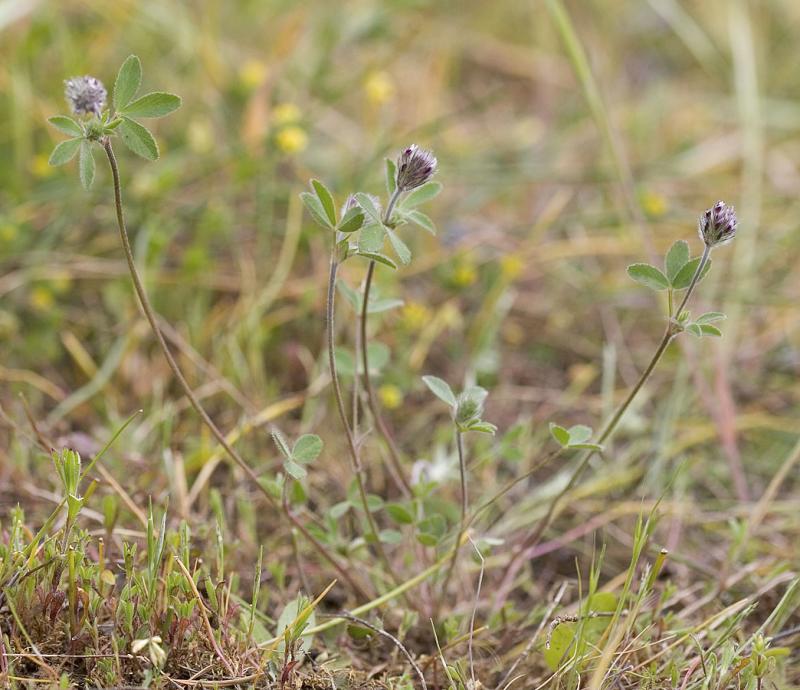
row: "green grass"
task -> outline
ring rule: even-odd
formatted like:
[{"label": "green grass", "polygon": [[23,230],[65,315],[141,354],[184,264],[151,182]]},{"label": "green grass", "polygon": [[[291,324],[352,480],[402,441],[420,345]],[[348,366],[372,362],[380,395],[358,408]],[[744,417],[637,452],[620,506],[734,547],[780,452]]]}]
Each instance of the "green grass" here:
[{"label": "green grass", "polygon": [[[0,685],[12,687],[213,687],[394,688],[428,687],[595,688],[791,688],[800,686],[798,543],[798,258],[796,30],[800,14],[789,0],[756,7],[744,2],[420,2],[203,3],[90,1],[0,6],[0,598]],[[424,206],[440,232],[401,232],[415,256],[408,267],[376,269],[371,296],[387,308],[368,317],[370,376],[386,434],[362,389],[354,432],[369,521],[330,385],[324,313],[332,238],[304,210],[299,198],[311,177],[326,181],[340,204],[351,190],[385,195],[382,163],[412,141],[436,151],[443,193]],[[168,344],[203,407],[260,480],[257,487],[208,432],[173,377],[136,301],[117,234],[111,174],[100,155],[92,191],[81,190],[75,164],[50,169],[46,159],[61,136],[45,120],[64,111],[62,79],[89,72],[111,86],[118,66],[132,52],[143,58],[144,92],[159,87],[183,97],[183,108],[152,126],[163,155],[155,164],[136,158],[116,143],[132,249]],[[691,311],[724,310],[723,340],[677,338],[599,456],[556,447],[547,425],[603,427],[644,370],[664,330],[665,293],[649,293],[625,276],[626,265],[660,256],[679,238],[700,254],[695,219],[719,198],[736,205],[741,223],[736,242],[713,252],[713,269],[692,298]],[[352,420],[360,290],[368,265],[356,256],[340,266],[334,346],[347,417]],[[463,433],[467,502],[463,504],[454,422],[421,380],[432,373],[459,391],[476,383],[489,391],[482,417],[499,427],[496,435]],[[287,462],[270,436],[277,427],[290,441],[317,434],[325,446],[299,481],[284,479]],[[50,452],[80,451],[84,477],[58,475]],[[393,442],[412,494],[393,478]],[[369,539],[373,524],[384,537],[385,561]]]}]

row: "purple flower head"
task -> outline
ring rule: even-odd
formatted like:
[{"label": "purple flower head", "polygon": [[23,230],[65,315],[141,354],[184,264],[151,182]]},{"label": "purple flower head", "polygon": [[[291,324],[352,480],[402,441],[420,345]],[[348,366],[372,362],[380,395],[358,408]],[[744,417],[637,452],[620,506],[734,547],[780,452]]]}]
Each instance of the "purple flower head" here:
[{"label": "purple flower head", "polygon": [[734,207],[726,204],[722,201],[718,201],[713,207],[705,211],[698,220],[698,235],[709,248],[722,245],[734,239],[738,222]]},{"label": "purple flower head", "polygon": [[403,151],[398,158],[396,164],[397,169],[396,176],[397,189],[403,192],[414,189],[424,184],[432,178],[436,171],[438,161],[431,151],[420,148],[416,144],[412,144]]},{"label": "purple flower head", "polygon": [[65,81],[65,97],[73,112],[77,114],[94,114],[99,116],[106,102],[107,92],[101,81],[88,75],[81,77],[74,77]]}]

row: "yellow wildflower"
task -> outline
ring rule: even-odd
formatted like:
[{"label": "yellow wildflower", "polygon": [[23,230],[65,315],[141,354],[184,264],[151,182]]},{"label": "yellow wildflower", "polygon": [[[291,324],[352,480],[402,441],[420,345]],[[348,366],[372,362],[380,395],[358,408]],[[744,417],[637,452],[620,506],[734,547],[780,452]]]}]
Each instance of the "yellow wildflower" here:
[{"label": "yellow wildflower", "polygon": [[283,128],[277,133],[275,138],[278,148],[285,153],[290,154],[298,153],[304,150],[308,144],[308,137],[305,131],[300,127],[295,125],[291,125]]},{"label": "yellow wildflower", "polygon": [[655,192],[650,191],[646,191],[641,194],[641,204],[644,211],[647,216],[653,218],[657,218],[663,216],[668,209],[667,201],[665,197]]},{"label": "yellow wildflower", "polygon": [[392,384],[385,384],[379,387],[378,392],[379,397],[382,404],[386,409],[393,410],[398,408],[402,405],[403,399],[402,391],[396,386]]},{"label": "yellow wildflower", "polygon": [[364,89],[368,100],[375,105],[382,105],[392,100],[396,90],[394,82],[389,74],[384,71],[372,71],[366,77],[364,83]]},{"label": "yellow wildflower", "polygon": [[416,302],[407,302],[402,309],[402,320],[403,324],[407,330],[414,331],[420,330],[429,322],[432,317],[431,310],[424,304]]},{"label": "yellow wildflower", "polygon": [[501,275],[508,281],[512,281],[520,275],[524,267],[524,262],[521,257],[515,254],[507,254],[502,257],[500,261]]},{"label": "yellow wildflower", "polygon": [[465,259],[460,261],[459,261],[452,275],[452,282],[457,287],[467,287],[475,283],[478,277],[476,268],[473,262],[469,259]]},{"label": "yellow wildflower", "polygon": [[45,286],[41,285],[36,287],[31,291],[29,301],[31,306],[37,311],[43,312],[48,310],[53,307],[54,303],[53,293]]},{"label": "yellow wildflower", "polygon": [[249,59],[243,63],[239,71],[239,79],[244,86],[249,89],[254,89],[260,86],[266,79],[268,72],[267,64],[262,61],[255,59]]}]

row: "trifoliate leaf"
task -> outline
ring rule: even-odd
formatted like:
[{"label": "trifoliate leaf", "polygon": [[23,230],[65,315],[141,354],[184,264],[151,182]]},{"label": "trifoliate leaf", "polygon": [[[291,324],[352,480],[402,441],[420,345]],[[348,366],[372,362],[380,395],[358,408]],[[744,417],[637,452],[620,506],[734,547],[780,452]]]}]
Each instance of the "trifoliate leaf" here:
[{"label": "trifoliate leaf", "polygon": [[651,265],[643,263],[629,265],[627,271],[629,276],[635,281],[653,290],[663,290],[670,287],[670,283],[666,276],[657,268]]},{"label": "trifoliate leaf", "polygon": [[311,179],[311,184],[316,194],[329,221],[331,226],[336,226],[336,214],[335,205],[332,194],[323,183],[315,179]]},{"label": "trifoliate leaf", "polygon": [[70,117],[64,116],[54,116],[49,118],[48,117],[48,122],[62,132],[73,137],[81,137],[84,133],[83,129],[79,123]]},{"label": "trifoliate leaf", "polygon": [[435,396],[452,407],[457,406],[457,401],[456,397],[448,383],[442,379],[438,377],[430,375],[422,376],[423,381]]},{"label": "trifoliate leaf", "polygon": [[142,125],[126,116],[122,116],[122,121],[118,127],[118,131],[123,141],[129,149],[138,155],[149,160],[154,160],[158,159],[159,155],[158,147],[151,133]]},{"label": "trifoliate leaf", "polygon": [[62,165],[70,161],[76,154],[80,148],[83,139],[77,138],[60,142],[53,150],[49,159],[50,166],[57,166]]},{"label": "trifoliate leaf", "polygon": [[162,92],[153,92],[145,95],[134,101],[121,109],[121,112],[132,118],[158,118],[163,117],[175,111],[180,107],[182,102],[180,97],[173,94]]},{"label": "trifoliate leaf", "polygon": [[671,247],[667,253],[665,259],[665,269],[668,280],[672,283],[678,273],[689,260],[689,246],[687,242],[683,240],[677,240]]},{"label": "trifoliate leaf", "polygon": [[113,101],[114,109],[119,112],[125,108],[133,98],[140,87],[142,75],[142,70],[139,58],[135,55],[130,55],[123,63],[117,75],[113,90]]}]

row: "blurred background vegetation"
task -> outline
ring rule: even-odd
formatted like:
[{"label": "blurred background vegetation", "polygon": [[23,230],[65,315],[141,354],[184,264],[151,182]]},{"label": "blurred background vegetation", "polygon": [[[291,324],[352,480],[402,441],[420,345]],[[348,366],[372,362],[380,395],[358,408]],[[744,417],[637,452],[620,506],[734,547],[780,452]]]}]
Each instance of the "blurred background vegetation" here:
[{"label": "blurred background vegetation", "polygon": [[[47,435],[90,455],[137,408],[145,411],[117,444],[105,465],[138,507],[170,500],[170,513],[202,520],[219,489],[241,560],[251,568],[255,544],[273,534],[274,525],[257,518],[254,495],[220,456],[179,393],[135,303],[116,235],[110,177],[101,160],[92,192],[82,192],[73,165],[50,169],[46,158],[61,136],[45,119],[64,111],[63,78],[90,73],[111,86],[117,68],[130,52],[142,57],[145,89],[160,88],[183,96],[182,110],[154,125],[163,157],[153,165],[120,152],[129,227],[155,303],[185,370],[220,426],[228,430],[251,419],[239,443],[260,472],[278,467],[267,424],[317,432],[327,442],[324,471],[312,472],[308,493],[324,507],[343,498],[349,478],[323,360],[324,290],[330,240],[303,214],[297,196],[311,176],[325,180],[341,199],[352,190],[383,192],[382,161],[413,141],[436,151],[444,193],[428,208],[440,235],[408,234],[416,259],[409,269],[377,272],[380,294],[404,304],[375,318],[381,401],[406,456],[455,479],[447,420],[419,380],[432,372],[454,383],[474,377],[491,391],[486,418],[513,434],[479,442],[470,472],[481,496],[517,475],[547,438],[547,421],[595,425],[646,363],[663,327],[663,304],[626,278],[626,264],[661,256],[675,239],[686,238],[697,254],[696,217],[719,198],[737,206],[741,227],[736,242],[714,253],[714,267],[694,306],[727,312],[724,339],[676,343],[623,426],[621,451],[598,463],[572,494],[550,537],[568,534],[525,590],[534,598],[592,554],[593,529],[603,528],[608,576],[624,571],[630,554],[629,527],[644,499],[664,498],[657,542],[679,552],[672,574],[684,583],[745,564],[753,565],[737,586],[754,592],[797,557],[799,473],[791,465],[745,545],[742,525],[795,444],[800,426],[800,232],[800,82],[797,77],[800,4],[791,0],[575,0],[567,3],[599,92],[580,82],[544,2],[461,0],[328,1],[0,0],[0,404],[0,515],[19,502],[35,514],[51,508],[52,466],[33,450],[20,394]],[[547,469],[497,517],[491,533],[501,538],[533,520],[566,477],[567,463]],[[345,300],[340,300],[340,358],[346,368],[355,319]],[[365,267],[349,261],[343,277],[357,287]]]}]

